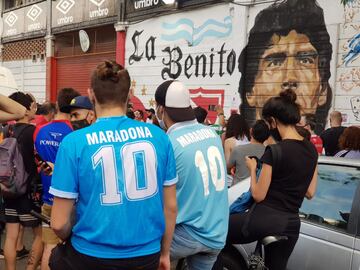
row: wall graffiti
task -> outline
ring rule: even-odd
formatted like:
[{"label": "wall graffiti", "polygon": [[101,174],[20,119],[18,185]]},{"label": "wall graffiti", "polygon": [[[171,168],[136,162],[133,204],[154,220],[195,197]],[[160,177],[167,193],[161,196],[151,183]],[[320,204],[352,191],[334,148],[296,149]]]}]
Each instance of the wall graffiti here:
[{"label": "wall graffiti", "polygon": [[360,121],[360,96],[355,96],[350,99],[351,105],[352,110],[355,117],[357,121]]},{"label": "wall graffiti", "polygon": [[[157,86],[165,80],[172,79],[182,80],[193,91],[200,89],[201,94],[192,93],[193,105],[205,107],[213,119],[216,115],[208,109],[215,104],[224,104],[226,116],[235,111],[240,112],[251,122],[260,117],[263,105],[268,98],[277,95],[284,89],[291,88],[295,90],[304,113],[314,114],[317,121],[316,132],[319,133],[329,125],[328,116],[330,110],[338,110],[346,116],[346,125],[358,124],[359,119],[360,69],[360,0],[355,0],[343,7],[339,1],[331,0],[283,0],[261,6],[251,7],[249,13],[246,7],[230,4],[222,4],[184,12],[175,13],[129,26],[126,43],[126,57],[127,67],[132,75],[138,82],[136,94],[138,98],[146,107],[154,105],[153,94]],[[212,99],[204,94],[205,90],[217,96],[222,90],[221,98]],[[142,91],[144,85],[147,91]],[[331,1],[331,5],[326,4]]]},{"label": "wall graffiti", "polygon": [[359,0],[355,0],[348,3],[347,4],[344,9],[344,21],[343,28],[345,29],[350,26],[351,27],[355,30],[359,30],[359,26],[356,24],[354,24],[355,19],[356,21],[356,17],[360,12],[360,2]]},{"label": "wall graffiti", "polygon": [[328,82],[330,75],[330,63],[332,55],[332,47],[324,19],[323,10],[312,0],[288,0],[274,4],[261,11],[256,17],[254,25],[250,32],[248,43],[242,53],[239,65],[242,74],[239,89],[243,102],[241,106],[241,111],[247,119],[255,120],[260,117],[261,109],[268,98],[276,95],[281,91],[290,87],[298,94],[298,101],[304,112],[316,115],[318,132],[324,129],[331,102],[332,90]]},{"label": "wall graffiti", "polygon": [[203,24],[198,27],[197,28],[192,20],[185,18],[180,19],[174,23],[163,23],[162,26],[165,31],[161,36],[161,40],[174,42],[182,39],[187,41],[190,46],[195,46],[199,45],[202,41],[209,37],[222,38],[228,37],[232,31],[232,20],[230,16],[224,17],[224,22],[219,21],[212,19],[206,20]]},{"label": "wall graffiti", "polygon": [[357,34],[348,41],[347,49],[348,49],[347,53],[344,55],[342,60],[345,65],[346,66],[347,66],[353,62],[359,57],[360,53],[360,33],[358,34]]},{"label": "wall graffiti", "polygon": [[347,92],[351,91],[352,90],[357,87],[360,87],[360,68],[352,68],[352,69],[347,71],[340,74],[340,78],[339,78],[341,89]]},{"label": "wall graffiti", "polygon": [[[211,48],[209,55],[203,53],[199,54],[188,54],[186,58],[180,46],[173,47],[165,46],[161,51],[163,55],[161,59],[163,64],[163,68],[161,71],[161,76],[164,80],[169,79],[176,79],[183,74],[189,79],[193,76],[196,77],[213,77],[217,73],[221,77],[226,73],[232,75],[236,68],[236,55],[235,51],[226,48],[226,42],[219,49]],[[133,52],[130,56],[128,62],[130,66],[138,62],[145,61],[150,62],[155,60],[158,56],[155,49],[157,47],[156,42],[157,37],[152,36],[145,42],[145,48],[139,48],[139,41],[144,30],[140,31],[135,31],[131,39],[132,41]],[[215,69],[215,63],[220,62],[217,69]]]},{"label": "wall graffiti", "polygon": [[208,112],[208,118],[212,123],[216,121],[217,114],[216,112],[209,108],[209,107],[220,104],[218,105],[224,106],[224,89],[207,89],[200,88],[196,89],[190,89],[190,94],[192,101],[192,106],[194,107],[199,106],[204,108],[209,111]]}]

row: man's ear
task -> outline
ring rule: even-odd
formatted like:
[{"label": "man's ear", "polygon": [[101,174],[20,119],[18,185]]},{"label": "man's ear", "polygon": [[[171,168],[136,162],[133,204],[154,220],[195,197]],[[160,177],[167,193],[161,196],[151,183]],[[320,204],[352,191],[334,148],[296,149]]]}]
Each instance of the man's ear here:
[{"label": "man's ear", "polygon": [[318,105],[318,106],[322,106],[326,104],[327,100],[328,88],[327,86],[321,86],[321,88],[319,92]]},{"label": "man's ear", "polygon": [[95,112],[92,110],[90,110],[88,116],[88,121],[91,125],[94,121],[95,123],[96,117],[95,116]]},{"label": "man's ear", "polygon": [[156,112],[159,118],[160,117],[164,114],[165,111],[163,106],[162,105],[158,105],[158,109],[157,107]]},{"label": "man's ear", "polygon": [[92,88],[88,88],[87,93],[89,98],[91,102],[95,104],[96,102],[96,98]]}]

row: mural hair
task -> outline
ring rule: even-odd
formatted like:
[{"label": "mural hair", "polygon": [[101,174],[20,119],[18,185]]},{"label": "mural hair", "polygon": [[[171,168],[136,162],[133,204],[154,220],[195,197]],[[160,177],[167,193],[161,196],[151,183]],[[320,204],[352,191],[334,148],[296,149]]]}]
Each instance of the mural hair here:
[{"label": "mural hair", "polygon": [[320,95],[326,93],[326,101],[324,105],[320,106],[316,109],[316,115],[317,123],[316,132],[319,132],[325,128],[326,119],[331,105],[332,95],[332,91],[328,81],[331,75],[330,70],[330,65],[332,54],[332,47],[329,34],[326,28],[323,11],[315,0],[285,0],[283,1],[278,1],[260,12],[256,17],[254,25],[250,32],[247,46],[242,51],[238,63],[238,68],[242,75],[239,85],[239,91],[242,101],[240,108],[241,113],[245,115],[245,118],[255,122],[255,108],[248,105],[246,95],[252,92],[259,66],[259,62],[264,52],[271,44],[271,39],[274,34],[281,36],[287,36],[290,31],[294,30],[299,34],[305,34],[317,51],[319,59],[319,72],[321,80]]}]

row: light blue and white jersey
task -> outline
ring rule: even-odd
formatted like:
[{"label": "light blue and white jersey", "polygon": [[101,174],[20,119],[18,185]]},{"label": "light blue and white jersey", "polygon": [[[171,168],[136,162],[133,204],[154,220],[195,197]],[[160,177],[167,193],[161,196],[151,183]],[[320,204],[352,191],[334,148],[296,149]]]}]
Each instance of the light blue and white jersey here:
[{"label": "light blue and white jersey", "polygon": [[76,205],[77,221],[72,231],[71,241],[75,249],[81,253],[98,258],[128,258],[153,254],[160,251],[160,244],[165,228],[165,221],[163,211],[163,186],[176,185],[177,179],[175,160],[171,143],[167,135],[156,126],[132,120],[124,116],[99,118],[93,125],[70,134],[63,140],[57,155],[50,193],[57,197],[77,200]]},{"label": "light blue and white jersey", "polygon": [[173,146],[178,176],[177,191],[178,214],[176,225],[182,225],[193,238],[205,245],[212,248],[219,249],[223,248],[225,243],[228,227],[229,212],[226,180],[226,173],[225,160],[221,141],[214,129],[200,124],[195,121],[188,121],[175,124],[167,131]]}]

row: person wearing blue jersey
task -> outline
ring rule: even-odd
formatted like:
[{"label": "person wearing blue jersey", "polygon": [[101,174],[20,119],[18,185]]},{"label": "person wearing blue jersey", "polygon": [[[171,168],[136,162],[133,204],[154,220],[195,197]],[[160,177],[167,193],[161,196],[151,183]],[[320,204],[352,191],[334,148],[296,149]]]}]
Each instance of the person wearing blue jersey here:
[{"label": "person wearing blue jersey", "polygon": [[226,180],[226,165],[221,140],[213,128],[197,123],[193,110],[190,105],[190,93],[180,81],[166,81],[157,88],[155,98],[157,104],[156,113],[161,126],[166,126],[174,151],[178,176],[178,182],[176,186],[176,194],[178,206],[178,213],[175,230],[171,247],[171,260],[186,258],[189,270],[210,270],[225,242],[228,228],[228,202]]},{"label": "person wearing blue jersey", "polygon": [[[70,114],[64,112],[64,108],[69,105],[73,98],[80,95],[77,91],[71,88],[64,88],[59,91],[56,104],[57,110],[54,120],[46,124],[37,127],[34,133],[34,142],[36,151],[44,161],[45,161],[49,164],[54,164],[60,144],[66,135],[73,131],[70,121]],[[48,262],[52,250],[60,240],[49,227],[47,224],[43,224],[42,231],[42,240],[44,243],[44,248],[41,265],[41,269],[44,270],[49,269]],[[42,171],[40,175],[43,189],[42,192],[42,199],[43,203],[41,213],[46,216],[51,216],[51,209],[53,202],[53,196],[49,192],[52,179],[51,172],[46,172]]]},{"label": "person wearing blue jersey", "polygon": [[[97,119],[91,126],[75,131],[67,136],[61,144],[56,160],[50,193],[55,195],[51,218],[51,227],[60,238],[66,241],[66,245],[59,245],[51,254],[50,265],[51,270],[65,269],[88,270],[116,269],[127,270],[155,270],[159,269],[170,270],[170,246],[176,219],[176,189],[177,175],[174,154],[170,140],[161,129],[153,125],[130,119],[126,116],[130,85],[130,78],[127,70],[115,62],[106,61],[98,66],[92,75],[89,96],[94,105]],[[74,219],[71,213],[75,212]]]}]

